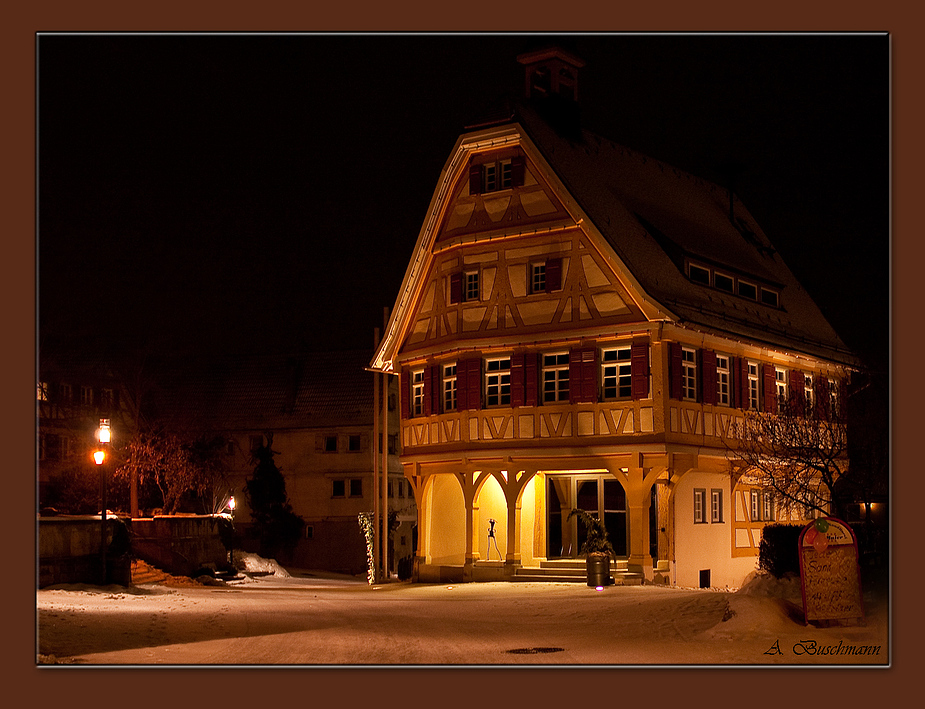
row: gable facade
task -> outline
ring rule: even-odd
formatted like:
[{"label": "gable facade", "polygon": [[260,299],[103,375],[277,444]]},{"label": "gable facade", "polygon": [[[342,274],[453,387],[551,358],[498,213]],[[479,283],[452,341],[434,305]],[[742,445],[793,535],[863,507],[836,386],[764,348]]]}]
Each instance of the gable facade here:
[{"label": "gable facade", "polygon": [[[518,578],[580,555],[583,531],[567,513],[578,506],[604,518],[618,557],[618,574],[628,582],[642,578],[687,586],[737,586],[755,566],[762,526],[781,517],[775,501],[732,468],[727,455],[734,425],[748,409],[775,411],[781,397],[794,393],[806,406],[828,411],[842,394],[846,363],[837,346],[814,341],[801,348],[774,332],[807,311],[803,324],[819,319],[743,206],[729,220],[713,186],[690,187],[703,203],[681,205],[683,220],[666,218],[657,183],[644,184],[642,196],[622,191],[590,173],[579,190],[575,145],[537,143],[542,131],[514,121],[461,136],[443,171],[383,339],[371,367],[399,377],[401,462],[419,506],[416,576],[422,580]],[[718,261],[709,243],[742,239],[743,258]],[[637,186],[643,184],[618,160],[615,173]],[[668,179],[691,182],[690,177],[669,169]],[[683,221],[688,244],[671,230]],[[715,274],[733,276],[732,291]],[[586,138],[581,148],[590,155],[595,142]],[[604,201],[608,211],[586,211]]]}]

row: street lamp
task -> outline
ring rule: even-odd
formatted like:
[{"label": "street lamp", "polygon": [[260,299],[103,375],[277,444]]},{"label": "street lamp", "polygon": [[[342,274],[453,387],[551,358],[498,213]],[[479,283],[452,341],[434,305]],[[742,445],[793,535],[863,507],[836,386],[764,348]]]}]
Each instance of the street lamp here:
[{"label": "street lamp", "polygon": [[234,529],[234,512],[236,504],[233,495],[229,497],[228,506],[230,512],[232,528],[231,527],[230,541],[229,558],[231,566],[231,573],[236,577],[236,570],[234,562],[233,551]]},{"label": "street lamp", "polygon": [[94,461],[100,470],[101,522],[101,536],[100,549],[102,585],[106,585],[107,578],[106,547],[107,536],[106,531],[107,505],[107,484],[105,466],[108,451],[111,444],[111,433],[110,419],[100,419],[97,436],[100,445],[93,455]]}]

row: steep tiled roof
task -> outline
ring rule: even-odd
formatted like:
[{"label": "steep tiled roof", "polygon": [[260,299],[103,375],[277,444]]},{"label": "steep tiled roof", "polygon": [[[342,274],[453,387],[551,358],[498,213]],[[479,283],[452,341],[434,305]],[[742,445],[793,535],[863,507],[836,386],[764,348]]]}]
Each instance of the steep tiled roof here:
[{"label": "steep tiled roof", "polygon": [[[852,364],[854,359],[804,288],[800,285],[751,214],[737,198],[734,204],[735,225],[730,218],[729,190],[584,130],[564,135],[557,132],[528,105],[518,105],[515,120],[524,129],[553,170],[647,293],[685,323],[719,333],[742,337]],[[684,256],[757,280],[780,291],[780,308],[773,308],[691,282],[684,273]]]},{"label": "steep tiled roof", "polygon": [[241,356],[174,373],[166,377],[156,399],[159,418],[175,429],[192,430],[271,430],[372,424],[373,415],[373,375],[365,369],[372,354],[367,350],[339,352],[317,352],[292,355]]}]

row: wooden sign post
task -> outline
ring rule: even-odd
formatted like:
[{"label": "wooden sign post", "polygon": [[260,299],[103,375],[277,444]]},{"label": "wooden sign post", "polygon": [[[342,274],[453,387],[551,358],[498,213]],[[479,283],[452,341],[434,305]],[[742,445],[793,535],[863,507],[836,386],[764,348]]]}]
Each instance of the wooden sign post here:
[{"label": "wooden sign post", "polygon": [[864,615],[863,611],[856,536],[850,526],[834,517],[818,518],[802,530],[799,539],[801,582],[805,622],[815,621],[827,624],[853,620],[863,622]]}]

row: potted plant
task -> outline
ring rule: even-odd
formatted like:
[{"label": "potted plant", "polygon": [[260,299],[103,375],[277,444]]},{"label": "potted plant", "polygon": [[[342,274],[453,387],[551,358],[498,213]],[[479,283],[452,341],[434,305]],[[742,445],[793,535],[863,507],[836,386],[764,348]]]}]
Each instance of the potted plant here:
[{"label": "potted plant", "polygon": [[611,557],[614,553],[613,547],[609,541],[607,531],[603,522],[586,511],[578,508],[571,510],[568,519],[576,515],[586,530],[586,538],[581,547],[580,552],[586,555],[587,585],[594,587],[610,585],[612,581],[610,570]]}]

